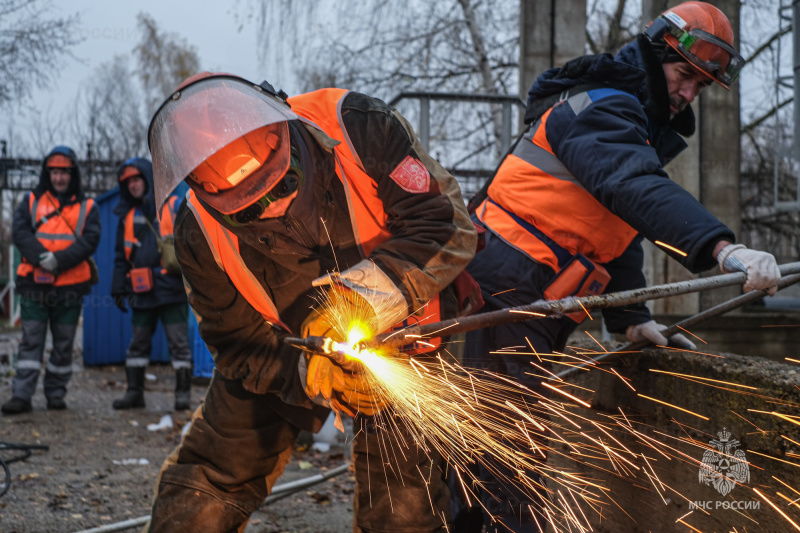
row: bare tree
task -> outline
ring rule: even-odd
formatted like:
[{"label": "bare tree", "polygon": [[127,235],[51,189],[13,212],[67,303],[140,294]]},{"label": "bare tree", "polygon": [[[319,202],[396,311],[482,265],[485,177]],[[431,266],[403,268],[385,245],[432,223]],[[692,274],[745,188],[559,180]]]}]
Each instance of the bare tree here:
[{"label": "bare tree", "polygon": [[70,48],[81,41],[77,28],[79,18],[78,14],[62,17],[53,17],[54,6],[51,0],[0,0],[0,106],[29,97],[33,88],[47,86],[52,79],[52,74],[60,68],[61,60],[70,54]]},{"label": "bare tree", "polygon": [[[246,0],[238,8],[261,27],[263,60],[270,65],[295,64],[304,91],[326,86],[339,86],[376,95],[388,100],[402,91],[436,91],[515,94],[518,74],[518,28],[519,0],[444,0],[439,2],[375,0],[364,0],[356,11],[351,4],[320,1],[312,4],[290,0]],[[799,255],[797,237],[792,237],[798,214],[779,212],[772,207],[775,175],[779,182],[779,193],[785,197],[795,197],[795,167],[776,155],[791,137],[791,92],[776,82],[780,73],[777,64],[792,64],[786,26],[779,23],[780,0],[755,0],[742,4],[738,44],[748,61],[740,85],[743,123],[742,180],[742,207],[745,238],[765,235],[766,242]],[[437,107],[431,106],[431,152],[451,169],[476,159],[475,154],[485,147],[496,148],[497,114],[485,109],[462,112],[451,102]],[[616,52],[644,29],[640,3],[623,0],[587,0],[587,53]],[[415,110],[398,106],[413,121]]]},{"label": "bare tree", "polygon": [[589,51],[594,54],[606,52],[615,53],[634,38],[641,30],[641,13],[632,12],[631,6],[627,4],[626,0],[614,0],[613,3],[607,0],[595,0],[588,6],[586,36]]},{"label": "bare tree", "polygon": [[90,145],[92,149],[92,158],[119,162],[133,155],[144,155],[147,151],[146,138],[147,118],[143,110],[142,94],[132,73],[127,56],[117,56],[110,62],[102,65],[95,70],[91,83],[87,84],[78,103],[78,114],[75,132],[82,145]]},{"label": "bare tree", "polygon": [[782,210],[775,207],[775,201],[792,202],[798,199],[797,162],[792,159],[791,123],[780,123],[776,124],[763,124],[748,130],[743,138],[741,185],[742,241],[768,250],[781,260],[800,257],[800,233],[796,230],[800,223],[800,213],[796,210]]},{"label": "bare tree", "polygon": [[[354,15],[352,5],[324,1],[312,4],[284,0],[277,2],[251,0],[248,6],[261,28],[263,59],[271,64],[290,59],[305,91],[327,86],[336,86],[367,93],[389,101],[402,92],[418,91],[504,95],[516,92],[518,61],[518,24],[519,5],[517,0],[445,0],[440,2],[375,0],[365,0]],[[496,105],[455,103],[451,101],[444,103],[431,102],[431,143],[433,154],[450,168],[492,167],[502,148],[499,144],[502,119],[500,107]],[[402,102],[398,106],[414,124],[418,112],[413,102]],[[279,58],[277,50],[291,50],[286,57]],[[278,25],[284,29],[280,33],[273,30]],[[287,29],[286,20],[296,21]]]},{"label": "bare tree", "polygon": [[[161,31],[154,19],[141,13],[138,17],[138,25],[141,36],[131,55],[118,56],[97,68],[74,104],[71,126],[73,135],[78,141],[78,145],[91,147],[91,163],[87,178],[94,190],[106,190],[116,186],[115,176],[106,175],[107,170],[131,156],[148,156],[147,133],[150,118],[155,109],[181,80],[199,70],[199,60],[196,50],[181,37]],[[111,162],[111,167],[100,167],[98,161]]]},{"label": "bare tree", "polygon": [[141,82],[146,113],[152,114],[167,95],[171,93],[182,80],[200,71],[200,64],[196,49],[183,38],[173,33],[165,33],[159,29],[155,20],[147,14],[140,13],[137,18],[138,27],[141,33],[141,39],[133,51],[137,61],[137,76]]}]

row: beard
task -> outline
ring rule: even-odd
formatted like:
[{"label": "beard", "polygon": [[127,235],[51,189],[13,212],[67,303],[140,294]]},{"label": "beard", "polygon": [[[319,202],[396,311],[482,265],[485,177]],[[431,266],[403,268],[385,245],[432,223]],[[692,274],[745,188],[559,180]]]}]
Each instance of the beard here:
[{"label": "beard", "polygon": [[687,107],[688,103],[686,100],[679,96],[674,97],[670,97],[670,105],[678,110],[675,114],[677,114],[684,110]]}]

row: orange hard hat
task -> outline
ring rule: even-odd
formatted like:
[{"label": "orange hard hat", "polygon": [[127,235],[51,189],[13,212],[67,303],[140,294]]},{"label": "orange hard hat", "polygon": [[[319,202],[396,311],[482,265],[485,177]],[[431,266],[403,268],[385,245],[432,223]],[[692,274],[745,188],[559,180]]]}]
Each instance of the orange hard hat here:
[{"label": "orange hard hat", "polygon": [[687,1],[667,10],[649,24],[645,33],[653,40],[662,39],[669,46],[679,53],[686,61],[720,85],[727,89],[735,81],[744,65],[744,60],[733,47],[734,37],[733,30],[726,15],[716,7],[708,3],[696,1]]},{"label": "orange hard hat", "polygon": [[231,214],[253,204],[279,182],[289,168],[291,153],[288,121],[298,119],[297,115],[274,93],[239,77],[226,74],[200,73],[186,80],[159,108],[151,121],[148,138],[153,161],[154,183],[158,212],[173,189],[184,180],[204,202],[222,214]]},{"label": "orange hard hat", "polygon": [[50,168],[70,168],[74,167],[74,163],[70,158],[65,155],[59,154],[53,154],[47,159],[45,167]]},{"label": "orange hard hat", "polygon": [[264,126],[240,137],[216,152],[205,160],[189,174],[187,182],[203,200],[223,214],[230,214],[244,208],[257,201],[275,185],[285,175],[290,163],[290,146],[288,125],[285,121]]},{"label": "orange hard hat", "polygon": [[125,166],[118,180],[121,183],[130,178],[137,176],[142,176],[142,172],[137,168],[133,166]]}]

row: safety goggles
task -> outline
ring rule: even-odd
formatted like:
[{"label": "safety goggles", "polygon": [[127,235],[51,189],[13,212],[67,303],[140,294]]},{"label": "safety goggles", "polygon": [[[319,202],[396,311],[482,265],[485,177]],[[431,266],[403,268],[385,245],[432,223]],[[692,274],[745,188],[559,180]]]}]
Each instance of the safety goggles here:
[{"label": "safety goggles", "polygon": [[298,190],[304,179],[304,174],[299,162],[299,157],[296,149],[292,146],[291,153],[290,166],[282,179],[263,196],[254,203],[234,213],[222,215],[224,220],[233,227],[238,227],[249,224],[259,219],[267,208],[271,204],[288,197]]},{"label": "safety goggles", "polygon": [[[662,15],[654,21],[647,29],[645,33],[654,40],[668,34],[674,37],[677,42],[671,44],[690,62],[727,88],[736,81],[746,61],[730,44],[708,32],[695,28],[688,30],[683,29],[667,16]],[[727,59],[727,64],[723,65],[725,59]]]}]

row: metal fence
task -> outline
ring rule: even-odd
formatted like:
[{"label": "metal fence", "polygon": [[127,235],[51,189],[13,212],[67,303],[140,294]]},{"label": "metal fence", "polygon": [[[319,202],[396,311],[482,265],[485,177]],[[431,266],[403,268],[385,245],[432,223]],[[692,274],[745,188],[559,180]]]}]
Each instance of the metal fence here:
[{"label": "metal fence", "polygon": [[520,117],[524,112],[525,104],[518,96],[462,93],[403,92],[388,102],[404,115],[415,127],[422,146],[458,180],[466,200],[480,189],[486,179],[493,174],[501,158],[513,141],[517,132],[517,125],[521,123]]},{"label": "metal fence", "polygon": [[[456,93],[418,92],[403,92],[388,103],[395,107],[414,125],[423,147],[457,179],[466,200],[479,190],[487,178],[492,175],[500,159],[513,141],[525,104],[518,96]],[[8,158],[3,148],[0,158],[0,289],[13,278],[11,250],[11,219],[18,202],[39,183],[42,159]],[[87,158],[79,161],[83,188],[91,198],[117,187],[116,171],[121,161],[98,160],[91,157],[91,147],[86,147]]]}]

